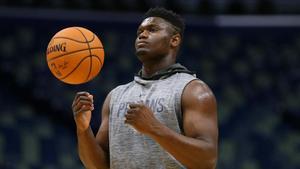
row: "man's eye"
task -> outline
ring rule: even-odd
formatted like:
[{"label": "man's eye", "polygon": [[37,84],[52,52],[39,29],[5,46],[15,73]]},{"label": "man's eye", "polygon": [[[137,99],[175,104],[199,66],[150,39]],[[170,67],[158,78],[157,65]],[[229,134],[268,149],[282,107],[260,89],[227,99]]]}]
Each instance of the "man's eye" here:
[{"label": "man's eye", "polygon": [[149,32],[156,32],[158,30],[155,28],[149,28]]}]

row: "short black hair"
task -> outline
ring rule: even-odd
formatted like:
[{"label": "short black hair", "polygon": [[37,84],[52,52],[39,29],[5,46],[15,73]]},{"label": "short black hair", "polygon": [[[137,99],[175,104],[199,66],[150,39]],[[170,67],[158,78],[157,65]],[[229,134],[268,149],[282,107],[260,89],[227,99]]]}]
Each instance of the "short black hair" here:
[{"label": "short black hair", "polygon": [[185,28],[185,24],[183,18],[179,15],[171,10],[168,10],[162,7],[154,7],[156,8],[151,8],[145,13],[144,18],[144,19],[150,17],[159,17],[164,19],[170,23],[175,27],[175,30],[177,30],[183,39],[184,30]]}]

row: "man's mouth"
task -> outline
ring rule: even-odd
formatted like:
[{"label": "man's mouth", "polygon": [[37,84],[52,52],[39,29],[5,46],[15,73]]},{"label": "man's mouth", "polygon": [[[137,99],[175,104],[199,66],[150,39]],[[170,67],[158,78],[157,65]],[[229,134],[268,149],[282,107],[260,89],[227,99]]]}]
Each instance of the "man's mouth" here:
[{"label": "man's mouth", "polygon": [[146,42],[138,42],[137,45],[137,47],[143,47],[148,45],[148,43]]}]

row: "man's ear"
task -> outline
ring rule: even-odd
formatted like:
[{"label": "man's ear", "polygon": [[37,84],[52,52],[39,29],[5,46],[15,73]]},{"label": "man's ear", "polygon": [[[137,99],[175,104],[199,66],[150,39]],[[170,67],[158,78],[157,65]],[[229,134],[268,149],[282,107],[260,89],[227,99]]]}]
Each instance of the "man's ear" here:
[{"label": "man's ear", "polygon": [[181,41],[181,37],[179,33],[177,33],[171,37],[170,44],[172,48],[178,47],[180,45]]}]

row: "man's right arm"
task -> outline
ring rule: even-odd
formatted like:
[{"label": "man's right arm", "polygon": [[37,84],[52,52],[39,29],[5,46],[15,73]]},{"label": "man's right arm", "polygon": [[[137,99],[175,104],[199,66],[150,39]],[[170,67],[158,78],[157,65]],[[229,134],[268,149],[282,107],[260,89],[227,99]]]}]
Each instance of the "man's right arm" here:
[{"label": "man's right arm", "polygon": [[96,139],[90,127],[91,112],[94,108],[93,107],[93,100],[92,95],[86,92],[81,92],[76,94],[73,104],[73,108],[74,116],[77,128],[78,150],[80,159],[84,165],[88,169],[108,169],[109,167],[108,132],[108,125],[109,107],[110,95],[107,96],[104,102],[102,109],[102,120],[101,125],[98,131]]}]

